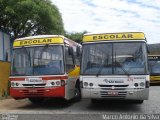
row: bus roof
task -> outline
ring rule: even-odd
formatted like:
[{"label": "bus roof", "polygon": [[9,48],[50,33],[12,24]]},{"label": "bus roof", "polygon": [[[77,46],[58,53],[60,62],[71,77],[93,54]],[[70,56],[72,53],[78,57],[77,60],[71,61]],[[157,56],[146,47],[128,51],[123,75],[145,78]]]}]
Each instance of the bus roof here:
[{"label": "bus roof", "polygon": [[64,38],[64,36],[60,35],[35,35],[37,36],[32,36],[20,38],[15,39],[15,41],[19,40],[17,41],[22,40],[26,40],[27,38],[27,40],[31,39],[40,38],[47,38],[56,37],[60,37]]},{"label": "bus roof", "polygon": [[13,44],[13,47],[30,46],[37,45],[52,44],[64,44],[64,39],[65,37],[61,35],[38,35],[36,36],[32,36],[21,38],[16,39]]},{"label": "bus roof", "polygon": [[116,41],[121,40],[146,40],[145,37],[144,33],[142,32],[121,32],[119,33],[96,33],[84,34],[83,38],[83,42],[90,42],[105,41],[113,41],[118,40]]},{"label": "bus roof", "polygon": [[39,35],[35,36],[32,36],[20,38],[16,39],[13,44],[13,47],[17,47],[28,46],[40,45],[51,44],[68,44],[72,46],[72,45],[75,46],[80,46],[80,47],[82,46],[78,43],[77,43],[74,41],[67,38],[62,35]]}]

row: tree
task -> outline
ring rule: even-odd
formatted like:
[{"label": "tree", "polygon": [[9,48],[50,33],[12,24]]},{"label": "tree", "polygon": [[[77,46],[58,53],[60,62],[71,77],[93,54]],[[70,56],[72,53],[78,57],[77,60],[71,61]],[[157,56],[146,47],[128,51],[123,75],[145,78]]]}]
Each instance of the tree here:
[{"label": "tree", "polygon": [[87,33],[87,31],[83,31],[85,32],[80,32],[70,33],[66,33],[65,35],[66,37],[75,41],[79,43],[83,42],[82,41],[83,34]]},{"label": "tree", "polygon": [[10,33],[13,38],[23,37],[25,36],[43,34],[64,34],[64,30],[63,23],[61,16],[61,15],[58,9],[55,5],[51,4],[50,0],[0,0],[0,29]]}]

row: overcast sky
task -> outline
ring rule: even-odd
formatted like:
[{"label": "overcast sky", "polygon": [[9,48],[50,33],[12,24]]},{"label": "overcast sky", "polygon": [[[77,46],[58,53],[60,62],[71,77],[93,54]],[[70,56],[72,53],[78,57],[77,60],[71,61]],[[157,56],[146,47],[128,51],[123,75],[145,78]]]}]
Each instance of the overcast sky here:
[{"label": "overcast sky", "polygon": [[51,0],[59,9],[63,19],[65,30],[68,32],[81,32],[85,31],[92,32],[101,32],[105,33],[110,32],[115,32],[136,31],[140,31],[145,33],[148,43],[160,43],[160,0]]}]

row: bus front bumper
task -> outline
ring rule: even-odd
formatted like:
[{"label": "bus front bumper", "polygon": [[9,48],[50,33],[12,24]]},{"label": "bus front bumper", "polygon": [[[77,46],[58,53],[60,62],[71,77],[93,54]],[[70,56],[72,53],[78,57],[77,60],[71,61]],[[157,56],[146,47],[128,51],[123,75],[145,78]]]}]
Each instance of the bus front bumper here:
[{"label": "bus front bumper", "polygon": [[56,87],[54,88],[10,88],[10,94],[13,98],[18,99],[26,98],[35,97],[63,97],[61,98],[65,97],[65,87]]},{"label": "bus front bumper", "polygon": [[[98,99],[121,99],[136,100],[148,100],[149,94],[149,88],[141,89],[127,89],[122,91],[118,90],[104,90],[106,91],[99,89],[101,88],[97,88],[91,89],[81,88],[82,99],[83,98]],[[113,93],[114,94],[109,94],[109,93]]]}]

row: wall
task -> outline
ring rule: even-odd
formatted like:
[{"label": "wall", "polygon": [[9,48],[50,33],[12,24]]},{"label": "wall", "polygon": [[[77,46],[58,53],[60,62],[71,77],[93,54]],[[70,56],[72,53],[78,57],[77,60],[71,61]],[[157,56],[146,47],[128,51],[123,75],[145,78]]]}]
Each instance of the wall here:
[{"label": "wall", "polygon": [[[9,81],[10,69],[11,53],[11,44],[10,35],[0,30],[0,99],[8,96],[9,94],[9,90],[8,92],[9,87],[8,85]],[[6,59],[7,58],[9,59]]]},{"label": "wall", "polygon": [[[7,97],[9,94],[9,88],[8,85],[9,87],[9,82],[10,68],[10,63],[8,62],[0,61],[0,98]],[[2,68],[4,69],[1,69]]]}]

